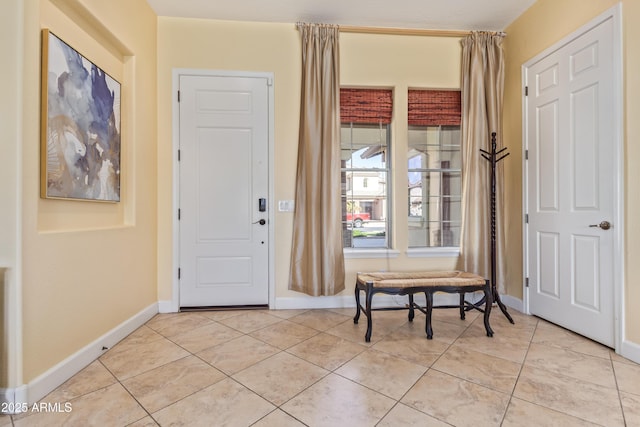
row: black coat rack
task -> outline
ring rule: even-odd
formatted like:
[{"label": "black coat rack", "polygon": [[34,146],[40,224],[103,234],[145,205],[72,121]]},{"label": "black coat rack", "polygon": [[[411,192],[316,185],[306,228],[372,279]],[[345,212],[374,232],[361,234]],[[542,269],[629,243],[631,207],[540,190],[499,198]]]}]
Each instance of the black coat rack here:
[{"label": "black coat rack", "polygon": [[[507,311],[506,307],[501,300],[497,289],[496,270],[496,164],[511,153],[501,154],[507,149],[506,147],[496,151],[496,132],[492,132],[491,137],[491,152],[480,149],[481,155],[483,158],[490,162],[491,172],[490,214],[491,234],[491,288],[493,297],[493,301],[497,303],[502,312],[511,324],[515,323]],[[483,301],[479,302],[476,306],[485,302],[483,297]]]}]

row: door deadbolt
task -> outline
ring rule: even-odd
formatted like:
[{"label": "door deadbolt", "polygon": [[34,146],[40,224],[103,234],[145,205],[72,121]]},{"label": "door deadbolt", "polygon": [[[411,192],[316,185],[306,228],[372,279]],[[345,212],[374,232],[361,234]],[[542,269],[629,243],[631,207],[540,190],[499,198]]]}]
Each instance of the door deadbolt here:
[{"label": "door deadbolt", "polygon": [[604,230],[607,230],[611,228],[611,224],[607,221],[603,221],[598,224],[593,224],[588,226],[591,227],[598,227]]}]

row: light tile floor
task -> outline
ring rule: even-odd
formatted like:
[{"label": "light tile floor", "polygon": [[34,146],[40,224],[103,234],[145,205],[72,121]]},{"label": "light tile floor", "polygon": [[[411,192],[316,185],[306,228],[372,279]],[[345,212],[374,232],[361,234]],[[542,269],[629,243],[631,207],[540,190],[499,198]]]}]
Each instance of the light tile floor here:
[{"label": "light tile floor", "polygon": [[425,339],[423,315],[408,323],[405,311],[375,312],[372,342],[365,343],[366,317],[356,326],[352,320],[355,309],[328,310],[242,311],[194,312],[158,315],[42,400],[50,405],[70,403],[71,412],[29,412],[15,416],[0,416],[0,426],[205,426],[450,426],[640,426],[640,366],[615,354],[612,350],[537,318],[510,311],[516,325],[510,325],[498,310],[492,311],[493,338],[486,338],[481,316],[475,311],[460,321],[455,310],[434,311],[434,340]]}]

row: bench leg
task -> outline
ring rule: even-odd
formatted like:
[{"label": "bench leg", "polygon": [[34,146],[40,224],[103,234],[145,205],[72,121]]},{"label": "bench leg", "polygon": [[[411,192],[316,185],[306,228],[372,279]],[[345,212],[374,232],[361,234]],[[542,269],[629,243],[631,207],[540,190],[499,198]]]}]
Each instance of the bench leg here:
[{"label": "bench leg", "polygon": [[409,322],[412,322],[415,316],[414,305],[414,298],[413,294],[408,294],[409,302],[409,307],[408,318]]},{"label": "bench leg", "polygon": [[359,319],[361,311],[360,298],[360,290],[356,282],[355,291],[355,295],[356,307],[357,311],[355,316],[353,320],[354,324],[358,324]]},{"label": "bench leg", "polygon": [[460,306],[459,308],[460,312],[460,316],[461,320],[465,320],[465,294],[464,292],[460,292],[460,302],[459,300]]},{"label": "bench leg", "polygon": [[426,323],[425,330],[427,335],[427,339],[432,339],[433,335],[432,326],[432,320],[433,298],[433,292],[425,292],[426,302]]},{"label": "bench leg", "polygon": [[493,302],[493,298],[491,289],[487,280],[487,284],[484,289],[485,298],[486,300],[484,314],[484,323],[486,331],[488,337],[493,337],[493,330],[492,330],[489,322],[490,314]]},{"label": "bench leg", "polygon": [[372,333],[372,323],[371,310],[372,306],[373,290],[371,285],[367,284],[366,295],[366,307],[365,314],[367,317],[367,329],[365,337],[365,342],[370,342],[371,337]]}]

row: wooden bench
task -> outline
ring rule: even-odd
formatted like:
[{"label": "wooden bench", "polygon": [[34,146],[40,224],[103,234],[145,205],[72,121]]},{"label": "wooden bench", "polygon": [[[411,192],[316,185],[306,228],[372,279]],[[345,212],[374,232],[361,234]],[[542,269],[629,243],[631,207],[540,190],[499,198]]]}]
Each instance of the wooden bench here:
[{"label": "wooden bench", "polygon": [[[385,308],[372,309],[372,298],[377,293],[396,295],[408,295],[409,299],[408,310],[408,319],[412,322],[415,314],[414,310],[418,309],[426,315],[426,324],[425,329],[428,339],[432,339],[433,335],[431,320],[432,308],[440,308],[433,306],[433,293],[438,292],[456,293],[460,294],[460,302],[459,306],[461,319],[465,319],[465,306],[464,293],[483,290],[485,296],[484,323],[487,335],[492,338],[493,332],[489,323],[489,318],[493,299],[489,281],[480,276],[466,272],[454,271],[427,271],[423,272],[389,272],[357,273],[355,292],[357,311],[353,322],[357,324],[362,311],[367,316],[367,331],[365,337],[366,342],[370,342],[372,331],[372,310],[384,310]],[[413,296],[417,293],[424,293],[426,298],[426,307],[422,307],[415,303]],[[360,294],[363,290],[365,294],[365,307],[360,302]],[[479,308],[473,304],[471,308]]]}]

